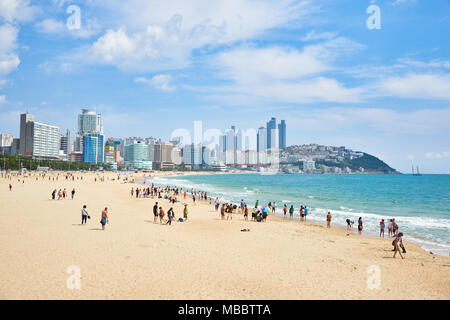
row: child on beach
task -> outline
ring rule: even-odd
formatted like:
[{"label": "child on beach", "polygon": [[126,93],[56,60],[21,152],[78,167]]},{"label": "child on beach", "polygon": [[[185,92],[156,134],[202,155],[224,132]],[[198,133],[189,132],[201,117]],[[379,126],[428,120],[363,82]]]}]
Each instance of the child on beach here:
[{"label": "child on beach", "polygon": [[248,209],[247,205],[244,205],[244,217],[245,221],[248,221]]},{"label": "child on beach", "polygon": [[362,233],[363,228],[363,224],[362,217],[359,217],[358,222],[358,232],[360,236]]},{"label": "child on beach", "polygon": [[286,218],[287,210],[287,206],[288,205],[284,204],[283,210],[284,216],[284,220]]}]

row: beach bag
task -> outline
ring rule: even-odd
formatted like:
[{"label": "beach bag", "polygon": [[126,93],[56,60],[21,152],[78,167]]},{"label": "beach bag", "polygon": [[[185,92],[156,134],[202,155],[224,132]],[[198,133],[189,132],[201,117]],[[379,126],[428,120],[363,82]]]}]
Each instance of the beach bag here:
[{"label": "beach bag", "polygon": [[179,222],[183,222],[183,218],[179,218],[179,220],[178,218]]}]

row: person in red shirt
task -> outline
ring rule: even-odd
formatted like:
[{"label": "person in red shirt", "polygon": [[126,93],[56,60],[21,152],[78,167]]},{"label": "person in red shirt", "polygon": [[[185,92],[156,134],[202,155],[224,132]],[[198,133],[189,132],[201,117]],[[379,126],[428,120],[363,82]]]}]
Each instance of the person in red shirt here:
[{"label": "person in red shirt", "polygon": [[385,223],[383,218],[380,223],[380,238],[382,235],[383,239],[384,237]]}]

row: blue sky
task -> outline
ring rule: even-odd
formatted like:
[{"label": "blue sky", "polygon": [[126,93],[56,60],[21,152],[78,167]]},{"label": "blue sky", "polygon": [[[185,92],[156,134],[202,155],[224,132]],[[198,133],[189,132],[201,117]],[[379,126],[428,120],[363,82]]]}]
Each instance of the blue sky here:
[{"label": "blue sky", "polygon": [[[376,155],[398,170],[409,173],[412,164],[420,166],[422,172],[450,174],[450,0],[398,0],[292,0],[272,1],[260,0],[188,1],[50,0],[46,1],[0,0],[0,132],[19,135],[19,114],[27,110],[35,114],[36,120],[76,131],[77,113],[84,106],[103,114],[106,136],[154,136],[168,140],[175,129],[184,128],[193,131],[193,121],[202,120],[204,128],[225,129],[232,125],[244,128],[257,128],[273,117],[287,120],[287,145],[315,143],[344,146]],[[366,11],[370,5],[379,6],[381,15],[381,29],[368,29],[366,22],[370,15]],[[72,15],[65,11],[71,4],[80,7],[81,28],[70,30],[65,22]]]}]

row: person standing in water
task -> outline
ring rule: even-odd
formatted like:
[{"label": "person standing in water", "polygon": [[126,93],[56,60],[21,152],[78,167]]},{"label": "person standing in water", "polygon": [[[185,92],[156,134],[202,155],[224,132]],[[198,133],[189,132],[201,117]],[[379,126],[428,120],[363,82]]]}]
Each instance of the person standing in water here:
[{"label": "person standing in water", "polygon": [[289,210],[290,217],[291,221],[293,218],[294,208],[292,204]]},{"label": "person standing in water", "polygon": [[358,232],[360,236],[362,233],[363,228],[363,224],[362,217],[359,217],[358,222]]},{"label": "person standing in water", "polygon": [[106,206],[105,208],[102,212],[101,220],[100,222],[102,226],[102,230],[106,230],[105,229],[106,222],[107,224],[109,219],[108,216],[108,210]]},{"label": "person standing in water", "polygon": [[288,205],[284,204],[283,211],[284,215],[284,219],[286,219],[287,210],[287,206]]}]

